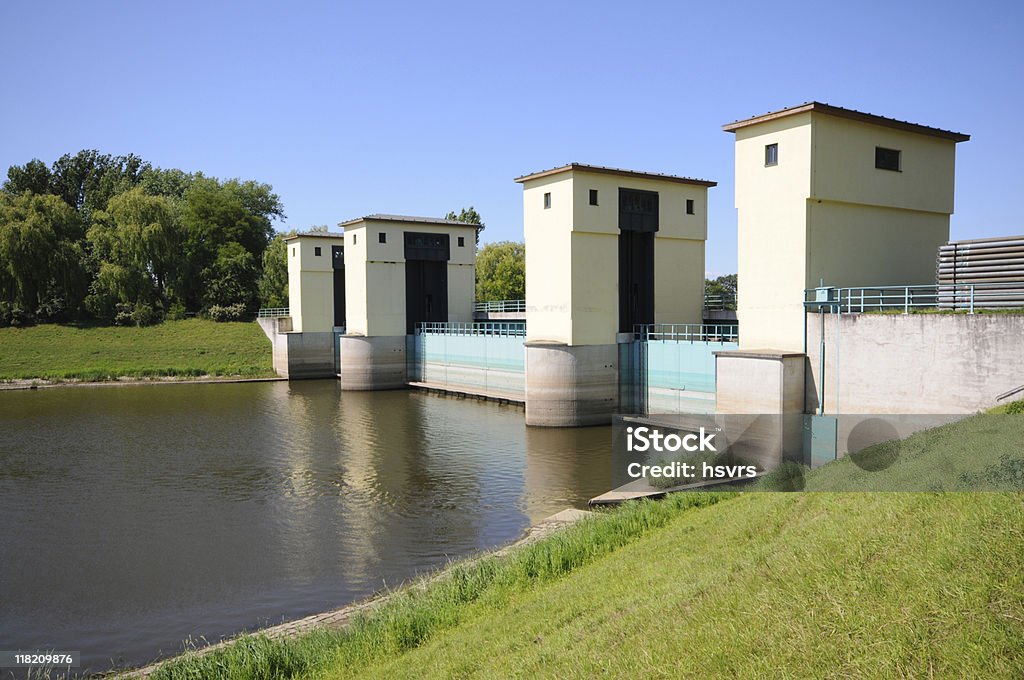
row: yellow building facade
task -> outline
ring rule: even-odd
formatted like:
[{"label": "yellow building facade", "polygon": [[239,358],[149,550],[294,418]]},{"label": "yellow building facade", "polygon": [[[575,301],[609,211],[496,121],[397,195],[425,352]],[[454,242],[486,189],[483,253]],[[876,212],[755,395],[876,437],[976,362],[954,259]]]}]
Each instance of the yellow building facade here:
[{"label": "yellow building facade", "polygon": [[[291,319],[291,330],[298,333],[307,332],[330,332],[345,325],[343,320],[335,316],[336,297],[335,272],[343,262],[344,234],[313,233],[286,237],[289,296],[289,312]],[[344,294],[343,288],[339,293]]]},{"label": "yellow building facade", "polygon": [[579,164],[572,164],[516,178],[523,187],[526,264],[526,421],[528,425],[569,426],[608,423],[619,406],[619,342],[631,340],[636,325],[655,323],[701,324],[703,311],[704,249],[707,236],[707,189],[716,183],[705,180]]},{"label": "yellow building facade", "polygon": [[735,134],[735,202],[738,213],[738,312],[741,348],[803,351],[805,342],[803,301],[806,289],[823,285],[835,287],[852,286],[934,284],[936,249],[949,238],[949,216],[953,213],[955,145],[970,138],[963,134],[813,102],[724,125],[722,129]]},{"label": "yellow building facade", "polygon": [[560,342],[570,346],[614,344],[619,327],[619,282],[620,190],[633,190],[658,194],[657,227],[654,240],[654,323],[702,323],[705,252],[707,233],[707,189],[716,185],[710,181],[577,164],[572,164],[515,179],[523,185],[524,231],[526,246],[526,305],[528,341]]}]

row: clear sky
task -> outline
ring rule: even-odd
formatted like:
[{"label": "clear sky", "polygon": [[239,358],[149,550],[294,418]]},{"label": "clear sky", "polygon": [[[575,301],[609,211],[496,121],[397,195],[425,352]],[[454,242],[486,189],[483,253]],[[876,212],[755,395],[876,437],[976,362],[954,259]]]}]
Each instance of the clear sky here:
[{"label": "clear sky", "polygon": [[732,120],[815,100],[971,134],[973,140],[959,145],[953,238],[1024,233],[1019,200],[1024,192],[1024,4],[1017,2],[649,2],[254,2],[49,2],[5,0],[0,5],[0,62],[3,72],[0,112],[0,168],[88,148],[114,154],[135,153],[157,165],[272,183],[289,218],[277,227],[302,229],[375,212],[436,216],[473,204],[488,224],[482,240],[522,239],[521,189],[513,177],[574,161],[711,179],[707,269],[716,275],[736,271],[736,215],[733,203],[733,137],[719,128]]}]

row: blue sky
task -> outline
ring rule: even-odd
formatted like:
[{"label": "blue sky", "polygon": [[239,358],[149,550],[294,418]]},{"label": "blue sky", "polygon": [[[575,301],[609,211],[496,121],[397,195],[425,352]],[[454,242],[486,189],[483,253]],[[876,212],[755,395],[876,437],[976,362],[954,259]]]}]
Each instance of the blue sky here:
[{"label": "blue sky", "polygon": [[0,51],[4,98],[0,111],[0,168],[92,147],[112,154],[136,153],[157,165],[268,182],[282,198],[289,219],[278,228],[304,228],[375,212],[436,215],[473,204],[487,221],[483,240],[522,239],[521,188],[512,177],[574,161],[714,179],[720,186],[711,190],[707,268],[712,273],[734,272],[736,258],[732,136],[719,129],[726,122],[813,99],[971,134],[972,140],[958,147],[955,239],[1024,232],[1018,199],[1024,188],[1024,136],[1016,129],[1024,111],[1024,5],[1017,3],[880,3],[488,2],[447,3],[117,2],[6,2],[0,4]]}]

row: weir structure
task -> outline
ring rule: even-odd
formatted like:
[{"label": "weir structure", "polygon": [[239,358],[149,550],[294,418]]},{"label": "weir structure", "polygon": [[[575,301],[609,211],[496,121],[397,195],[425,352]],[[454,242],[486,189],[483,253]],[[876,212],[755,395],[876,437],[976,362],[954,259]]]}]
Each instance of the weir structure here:
[{"label": "weir structure", "polygon": [[[1023,305],[1020,261],[1024,236],[948,243],[957,144],[970,138],[963,134],[813,102],[725,125],[735,136],[739,298],[736,313],[729,300],[706,300],[703,294],[708,189],[712,181],[574,163],[516,178],[523,187],[527,299],[473,304],[476,225],[431,218],[373,215],[342,223],[346,234],[303,234],[288,241],[291,310],[268,310],[261,322],[274,342],[275,369],[290,378],[339,375],[343,389],[387,389],[414,386],[524,403],[527,425],[567,427],[608,423],[616,413],[748,416],[758,457],[819,463],[845,451],[839,413],[969,413],[1024,392],[1022,314],[975,315],[987,306],[1010,312]],[[957,315],[913,315],[920,308]]]},{"label": "weir structure", "polygon": [[620,406],[620,345],[632,342],[637,327],[655,323],[701,323],[703,318],[704,248],[707,235],[707,189],[717,183],[705,180],[574,163],[516,178],[523,188],[526,253],[526,424],[548,426],[577,426],[609,423]]},{"label": "weir structure", "polygon": [[407,386],[407,346],[419,323],[472,322],[475,282],[475,245],[478,225],[446,219],[375,214],[340,223],[345,232],[346,328],[338,343],[340,383],[343,390],[399,389]]},{"label": "weir structure", "polygon": [[314,378],[329,376],[336,374],[336,338],[344,332],[346,296],[344,274],[344,242],[341,234],[315,232],[285,237],[288,268],[289,307],[262,314],[258,321],[273,345],[273,366],[278,375],[291,379]]}]

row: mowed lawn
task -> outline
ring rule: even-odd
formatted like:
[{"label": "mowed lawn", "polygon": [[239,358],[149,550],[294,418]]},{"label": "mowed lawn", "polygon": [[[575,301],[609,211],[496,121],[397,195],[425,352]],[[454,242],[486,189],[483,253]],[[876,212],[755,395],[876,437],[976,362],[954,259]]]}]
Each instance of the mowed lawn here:
[{"label": "mowed lawn", "polygon": [[264,377],[273,375],[270,343],[256,322],[221,323],[197,319],[165,322],[151,327],[83,327],[59,325],[41,325],[24,328],[0,328],[0,380],[31,379],[60,380],[111,380],[123,377],[139,378],[169,376],[181,377],[218,376]]}]

